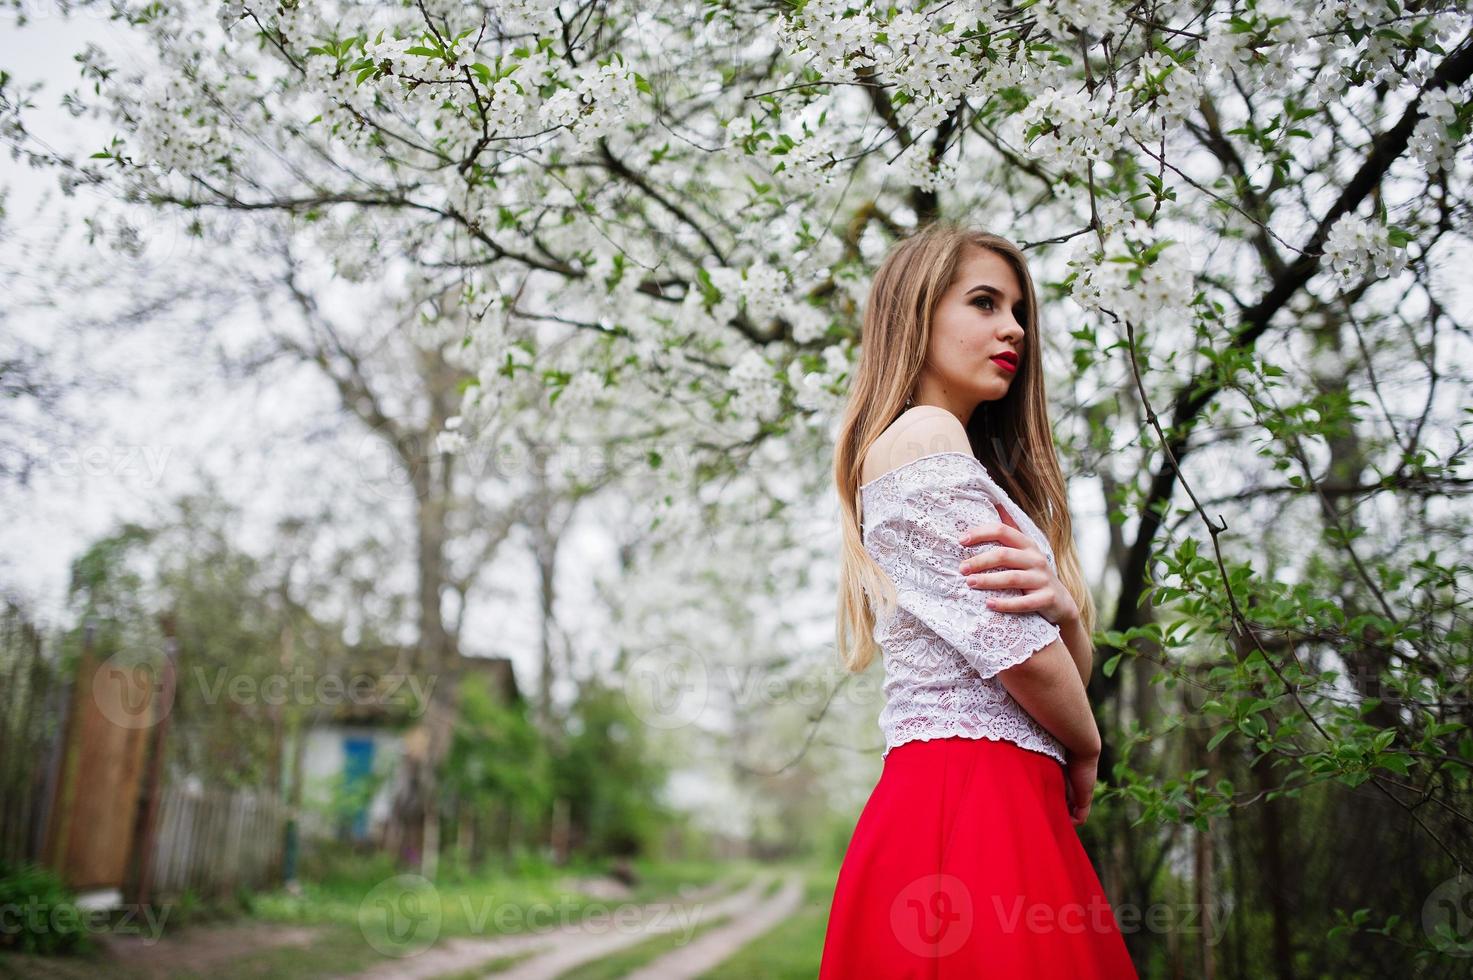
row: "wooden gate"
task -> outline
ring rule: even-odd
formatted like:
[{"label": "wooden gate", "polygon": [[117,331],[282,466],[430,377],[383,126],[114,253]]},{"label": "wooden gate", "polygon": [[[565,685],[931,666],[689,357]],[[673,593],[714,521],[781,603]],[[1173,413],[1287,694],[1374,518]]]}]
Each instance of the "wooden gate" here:
[{"label": "wooden gate", "polygon": [[113,658],[99,663],[89,643],[79,663],[69,706],[62,758],[46,840],[44,861],[74,889],[123,888],[132,856],[145,764],[156,724],[167,714],[173,691],[161,692],[160,674],[145,666],[131,667]]}]

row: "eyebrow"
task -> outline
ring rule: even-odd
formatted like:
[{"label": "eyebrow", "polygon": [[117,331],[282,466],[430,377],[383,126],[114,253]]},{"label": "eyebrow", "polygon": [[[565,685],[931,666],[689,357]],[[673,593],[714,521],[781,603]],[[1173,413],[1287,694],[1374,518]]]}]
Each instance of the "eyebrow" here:
[{"label": "eyebrow", "polygon": [[[964,298],[970,297],[973,293],[984,292],[997,296],[1001,300],[1006,300],[1006,294],[999,288],[990,284],[982,283],[974,286],[964,294]],[[1024,302],[1020,299],[1015,302],[1021,303]]]}]

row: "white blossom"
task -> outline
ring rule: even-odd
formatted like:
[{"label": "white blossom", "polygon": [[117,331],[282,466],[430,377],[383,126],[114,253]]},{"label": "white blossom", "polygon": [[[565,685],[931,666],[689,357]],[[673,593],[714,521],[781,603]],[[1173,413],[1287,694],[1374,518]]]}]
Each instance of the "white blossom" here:
[{"label": "white blossom", "polygon": [[1341,216],[1330,229],[1324,249],[1324,255],[1340,282],[1347,285],[1357,282],[1372,270],[1377,277],[1384,278],[1398,274],[1405,269],[1407,260],[1405,249],[1393,246],[1388,239],[1385,228],[1353,213]]},{"label": "white blossom", "polygon": [[246,14],[246,6],[243,0],[221,0],[217,14],[218,21],[222,29],[228,33]]},{"label": "white blossom", "polygon": [[1410,138],[1409,146],[1413,156],[1430,172],[1450,169],[1458,144],[1451,129],[1457,119],[1457,103],[1466,103],[1466,99],[1460,98],[1455,103],[1454,98],[1459,95],[1456,90],[1446,87],[1425,93],[1421,102],[1421,109],[1424,115],[1418,122]]},{"label": "white blossom", "polygon": [[592,69],[579,68],[577,86],[560,90],[547,99],[540,108],[540,118],[544,125],[568,128],[579,147],[586,147],[598,138],[607,135],[634,117],[638,109],[637,84],[632,71],[618,62],[611,62]]},{"label": "white blossom", "polygon": [[[1074,240],[1066,266],[1076,275],[1071,287],[1071,297],[1087,310],[1113,316],[1139,324],[1168,324],[1189,319],[1194,280],[1184,249],[1172,242],[1161,249],[1153,262],[1142,267],[1133,257],[1127,241],[1136,240],[1139,253],[1155,240],[1150,229],[1133,217],[1126,220],[1115,233],[1106,238],[1104,249],[1098,249],[1092,238],[1086,235]],[[1114,261],[1118,257],[1131,261]],[[1132,280],[1133,270],[1139,276]]]},{"label": "white blossom", "polygon": [[927,190],[933,190],[950,186],[956,177],[957,171],[955,165],[944,160],[933,163],[930,158],[930,144],[917,141],[906,148],[889,168],[905,185]]},{"label": "white blossom", "polygon": [[1034,6],[1031,11],[1037,16],[1040,26],[1056,37],[1068,39],[1071,33],[1070,28],[1077,28],[1096,38],[1119,31],[1127,25],[1126,11],[1133,5],[1119,0],[1050,0]]},{"label": "white blossom", "polygon": [[1065,170],[1081,169],[1086,160],[1103,160],[1123,144],[1124,134],[1115,107],[1109,103],[1109,93],[1101,86],[1092,97],[1082,93],[1052,87],[1043,91],[1023,112],[1021,122],[1026,128],[1040,123],[1049,128],[1029,143],[1029,149],[1048,169]]},{"label": "white blossom", "polygon": [[730,410],[739,417],[754,420],[771,418],[780,407],[782,388],[774,374],[773,369],[759,350],[749,348],[732,366],[728,375],[728,384],[735,391]]},{"label": "white blossom", "polygon": [[435,448],[436,452],[447,454],[454,454],[462,452],[468,443],[463,433],[450,431],[442,431],[435,436]]},{"label": "white blossom", "polygon": [[734,143],[740,143],[754,132],[754,126],[752,121],[749,117],[739,116],[727,122],[725,127],[728,140]]},{"label": "white blossom", "polygon": [[1144,90],[1150,84],[1147,79],[1161,76],[1158,89],[1151,96],[1151,104],[1157,117],[1152,120],[1152,127],[1176,125],[1196,109],[1203,90],[1202,83],[1189,64],[1181,64],[1160,51],[1150,51],[1142,59],[1135,87]]},{"label": "white blossom", "polygon": [[549,34],[559,30],[559,22],[556,15],[556,5],[545,0],[497,0],[493,5],[501,21],[503,29],[510,34],[534,33],[539,34]]},{"label": "white blossom", "polygon": [[739,287],[749,315],[755,321],[762,322],[777,316],[787,300],[789,286],[785,272],[762,261],[747,267]]}]

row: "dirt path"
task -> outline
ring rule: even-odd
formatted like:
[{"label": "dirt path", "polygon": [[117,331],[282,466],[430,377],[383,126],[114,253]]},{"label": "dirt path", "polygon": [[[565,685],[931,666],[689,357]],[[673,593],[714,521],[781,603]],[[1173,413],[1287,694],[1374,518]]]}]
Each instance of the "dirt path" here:
[{"label": "dirt path", "polygon": [[761,872],[756,875],[751,883],[740,891],[712,901],[685,907],[686,914],[652,916],[632,928],[613,928],[597,933],[582,932],[576,939],[570,937],[543,953],[503,971],[486,974],[495,980],[552,980],[568,970],[645,941],[657,935],[678,932],[688,936],[704,924],[725,917],[744,917],[757,907],[772,878],[771,873]]},{"label": "dirt path", "polygon": [[[682,901],[626,906],[600,925],[576,924],[531,933],[496,937],[456,937],[443,940],[424,952],[399,960],[386,960],[367,971],[353,975],[347,980],[425,980],[472,971],[496,959],[532,952],[531,959],[490,975],[500,980],[511,978],[555,977],[559,972],[659,934],[672,931],[693,932],[700,924],[754,905],[771,876],[761,872],[752,884],[738,892],[722,895],[731,885],[722,881],[698,890]],[[637,911],[637,916],[631,923],[629,911]]]},{"label": "dirt path", "polygon": [[779,891],[757,908],[726,925],[714,928],[688,944],[665,955],[626,976],[622,980],[692,980],[728,959],[744,946],[772,929],[794,913],[801,906],[803,895],[802,879],[796,874],[790,874]]},{"label": "dirt path", "polygon": [[291,927],[259,923],[230,926],[209,926],[189,929],[162,939],[131,936],[104,935],[99,937],[99,945],[118,967],[137,975],[165,978],[185,973],[207,974],[214,968],[266,949],[285,946],[305,947],[312,944],[319,931],[309,927]]}]

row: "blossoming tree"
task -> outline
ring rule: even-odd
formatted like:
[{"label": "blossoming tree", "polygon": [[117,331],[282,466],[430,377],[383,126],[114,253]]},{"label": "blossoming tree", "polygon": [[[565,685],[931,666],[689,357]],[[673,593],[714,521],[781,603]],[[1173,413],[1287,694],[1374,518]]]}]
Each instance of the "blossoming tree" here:
[{"label": "blossoming tree", "polygon": [[[1281,797],[1302,797],[1306,813],[1367,795],[1400,820],[1373,844],[1412,862],[1402,897],[1418,903],[1438,877],[1468,865],[1466,800],[1473,746],[1467,727],[1466,515],[1452,506],[1466,491],[1468,294],[1453,272],[1468,250],[1471,21],[1460,3],[1068,0],[993,4],[811,0],[358,3],[228,0],[203,16],[193,4],[108,2],[158,54],[154,70],[133,78],[95,46],[78,56],[89,88],[75,99],[104,108],[119,134],[88,161],[61,158],[29,140],[14,79],[6,85],[5,131],[16,150],[58,169],[66,186],[105,186],[120,200],[185,214],[202,237],[269,221],[322,248],[338,277],[374,291],[405,262],[455,286],[469,325],[460,353],[472,378],[443,448],[465,452],[511,400],[541,394],[569,421],[549,439],[632,450],[626,476],[646,499],[689,503],[721,477],[731,508],[764,500],[792,506],[828,493],[823,449],[853,361],[867,273],[889,242],[929,218],[965,218],[1022,243],[1046,292],[1042,336],[1062,449],[1075,482],[1106,626],[1092,696],[1109,721],[1105,834],[1143,843],[1106,852],[1107,883],[1122,901],[1149,901],[1162,861],[1190,854],[1200,901],[1221,888],[1252,899],[1256,880],[1209,846],[1216,826],[1261,818],[1246,854],[1270,882],[1329,888],[1356,912],[1339,928],[1366,928],[1380,873],[1295,863]],[[1297,942],[1283,888],[1263,887],[1270,949],[1228,953],[1203,940],[1193,952],[1203,970],[1227,954],[1243,974],[1292,960]],[[1425,921],[1400,938],[1425,951],[1449,939]],[[719,576],[730,518],[704,558]],[[1144,822],[1195,827],[1189,838],[1137,829]],[[1330,815],[1343,833],[1370,831]]]}]

